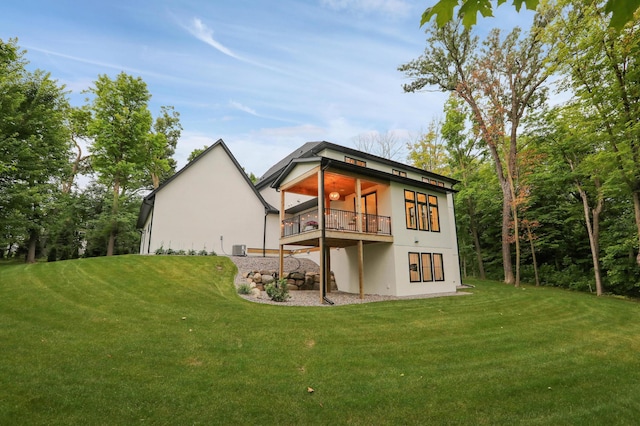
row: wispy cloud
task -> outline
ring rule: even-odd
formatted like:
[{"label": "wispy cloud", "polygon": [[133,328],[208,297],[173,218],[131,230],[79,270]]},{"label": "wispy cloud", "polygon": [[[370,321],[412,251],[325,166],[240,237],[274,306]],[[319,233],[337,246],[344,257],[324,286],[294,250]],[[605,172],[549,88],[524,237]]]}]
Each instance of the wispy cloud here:
[{"label": "wispy cloud", "polygon": [[255,110],[238,102],[231,100],[229,103],[232,107],[236,109],[247,113],[258,117],[260,116]]},{"label": "wispy cloud", "polygon": [[213,47],[222,53],[233,58],[240,60],[245,60],[233,52],[228,48],[213,38],[213,30],[209,28],[198,18],[194,18],[191,22],[187,27],[187,30],[195,37],[205,43]]}]

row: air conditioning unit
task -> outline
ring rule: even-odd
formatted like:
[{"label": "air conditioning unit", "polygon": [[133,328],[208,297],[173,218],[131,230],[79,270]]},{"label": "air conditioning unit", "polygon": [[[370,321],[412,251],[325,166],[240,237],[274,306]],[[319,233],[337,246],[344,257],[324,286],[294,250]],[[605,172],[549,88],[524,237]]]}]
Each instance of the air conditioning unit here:
[{"label": "air conditioning unit", "polygon": [[233,245],[232,248],[232,256],[246,256],[246,245]]}]

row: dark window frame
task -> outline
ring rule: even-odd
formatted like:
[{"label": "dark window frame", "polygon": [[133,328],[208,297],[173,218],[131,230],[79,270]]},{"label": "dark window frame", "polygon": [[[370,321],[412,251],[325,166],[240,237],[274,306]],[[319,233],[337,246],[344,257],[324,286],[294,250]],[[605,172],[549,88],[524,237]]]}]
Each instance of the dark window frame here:
[{"label": "dark window frame", "polygon": [[[443,254],[441,253],[432,253],[432,259],[433,277],[434,281],[439,282],[445,281],[444,265]],[[436,260],[436,256],[440,260],[438,261]],[[437,273],[440,272],[440,275]]]},{"label": "dark window frame", "polygon": [[[428,202],[428,195],[424,193],[416,192],[416,200],[415,198],[416,205],[417,219],[418,229],[422,231],[429,231],[431,227],[430,224],[430,212]],[[425,198],[421,202],[421,196]]]},{"label": "dark window frame", "polygon": [[344,159],[346,163],[356,165],[362,167],[366,167],[366,161],[357,159],[349,156],[345,156]]},{"label": "dark window frame", "polygon": [[[417,212],[416,195],[414,191],[404,189],[405,204],[405,222],[407,229],[418,230],[417,223]],[[407,198],[408,194],[411,194],[412,199]],[[412,220],[410,224],[410,219]],[[411,212],[413,213],[411,216]]]},{"label": "dark window frame", "polygon": [[[433,282],[434,280],[433,261],[432,257],[432,253],[421,253],[420,259],[421,261],[421,266],[422,282]],[[425,257],[428,259],[429,267],[428,271],[429,275],[428,279],[426,278],[424,273],[425,271]]]},{"label": "dark window frame", "polygon": [[[420,253],[416,252],[408,252],[409,272],[409,280],[411,283],[416,282],[421,282],[421,270],[420,257]],[[412,263],[412,256],[415,256],[415,260],[418,262]],[[416,272],[417,274],[417,279],[414,280]]]},{"label": "dark window frame", "polygon": [[[432,232],[440,232],[439,210],[437,197],[433,195],[428,195],[429,215],[430,223],[430,227]],[[432,199],[434,201],[432,204]]]}]

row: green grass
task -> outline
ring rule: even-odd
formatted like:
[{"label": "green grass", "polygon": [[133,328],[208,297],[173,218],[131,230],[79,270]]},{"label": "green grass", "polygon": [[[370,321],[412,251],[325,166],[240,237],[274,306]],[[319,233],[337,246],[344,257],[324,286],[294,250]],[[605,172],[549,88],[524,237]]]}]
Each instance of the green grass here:
[{"label": "green grass", "polygon": [[238,297],[233,286],[234,266],[223,257],[160,257],[122,256],[25,265],[0,265],[0,424],[156,424],[555,424],[638,424],[640,403],[640,304],[632,301],[545,288],[516,289],[503,284],[477,281],[472,296],[398,301],[349,306],[304,308],[253,304]]}]

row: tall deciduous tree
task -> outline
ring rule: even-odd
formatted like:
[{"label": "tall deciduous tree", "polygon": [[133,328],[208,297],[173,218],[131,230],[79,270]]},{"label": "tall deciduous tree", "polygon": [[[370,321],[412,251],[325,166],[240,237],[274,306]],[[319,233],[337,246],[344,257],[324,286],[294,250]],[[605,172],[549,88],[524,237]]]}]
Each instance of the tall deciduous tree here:
[{"label": "tall deciduous tree", "polygon": [[153,127],[153,133],[147,140],[147,149],[149,158],[148,171],[152,181],[152,185],[154,189],[158,188],[161,182],[174,174],[176,170],[176,162],[172,157],[175,152],[176,146],[181,134],[182,127],[179,120],[179,113],[170,106],[162,106],[160,116],[156,118]]},{"label": "tall deciduous tree", "polygon": [[429,124],[427,132],[420,134],[415,141],[407,143],[408,155],[409,162],[415,167],[441,174],[450,175],[450,170],[446,147],[441,135],[441,123],[434,119]]},{"label": "tall deciduous tree", "polygon": [[[526,111],[544,100],[543,84],[551,72],[544,59],[542,29],[547,23],[545,16],[538,15],[534,26],[526,37],[520,37],[520,31],[517,27],[502,41],[499,30],[493,30],[483,44],[481,51],[477,53],[477,37],[472,37],[469,31],[463,28],[460,21],[447,24],[442,29],[434,26],[427,28],[427,48],[420,58],[398,68],[414,81],[404,86],[405,91],[412,92],[434,86],[443,91],[454,92],[468,104],[479,133],[494,163],[503,195],[502,246],[504,277],[505,282],[519,285],[519,247],[517,211],[514,204],[517,175],[517,139],[519,125]],[[516,263],[516,274],[514,278],[510,242],[511,220],[515,221]]]},{"label": "tall deciduous tree", "polygon": [[620,179],[625,183],[634,206],[636,231],[638,240],[636,262],[640,267],[640,68],[638,64],[640,57],[640,28],[636,22],[628,25],[620,33],[609,28],[609,18],[601,2],[591,2],[587,4],[561,0],[559,4],[565,8],[550,25],[549,36],[561,41],[558,48],[559,69],[567,76],[566,87],[572,89],[580,103],[584,115],[590,116],[599,123],[599,128],[605,130],[601,134],[606,142],[605,149],[612,153],[617,165]]},{"label": "tall deciduous tree", "polygon": [[398,137],[397,134],[392,131],[388,131],[384,133],[374,131],[372,132],[364,133],[360,134],[353,138],[354,144],[358,150],[380,156],[381,157],[393,160],[401,156],[403,149],[403,144]]},{"label": "tall deciduous tree", "polygon": [[481,164],[478,153],[478,139],[471,127],[470,113],[461,100],[453,93],[445,104],[445,120],[441,128],[442,137],[446,144],[449,159],[454,177],[460,181],[460,190],[456,197],[458,207],[457,212],[466,217],[466,233],[470,235],[476,258],[477,268],[480,278],[485,279],[485,272],[480,237],[477,202],[478,194],[478,170]]},{"label": "tall deciduous tree", "polygon": [[93,142],[90,147],[92,158],[92,166],[98,176],[99,181],[110,189],[110,212],[107,227],[108,231],[107,256],[112,255],[121,221],[119,217],[120,207],[130,193],[142,187],[151,163],[148,148],[151,135],[152,117],[147,105],[151,96],[144,81],[140,77],[136,78],[121,72],[116,78],[112,79],[105,75],[100,75],[89,90],[94,96],[89,108],[92,113],[92,120],[88,127]]},{"label": "tall deciduous tree", "polygon": [[20,240],[28,246],[26,262],[35,262],[37,245],[51,218],[49,214],[58,196],[59,184],[66,172],[69,154],[69,139],[65,119],[68,105],[64,90],[44,72],[37,70],[32,73],[25,70],[26,63],[15,39],[5,43],[0,39],[0,136],[0,228],[4,233],[1,244]]}]

